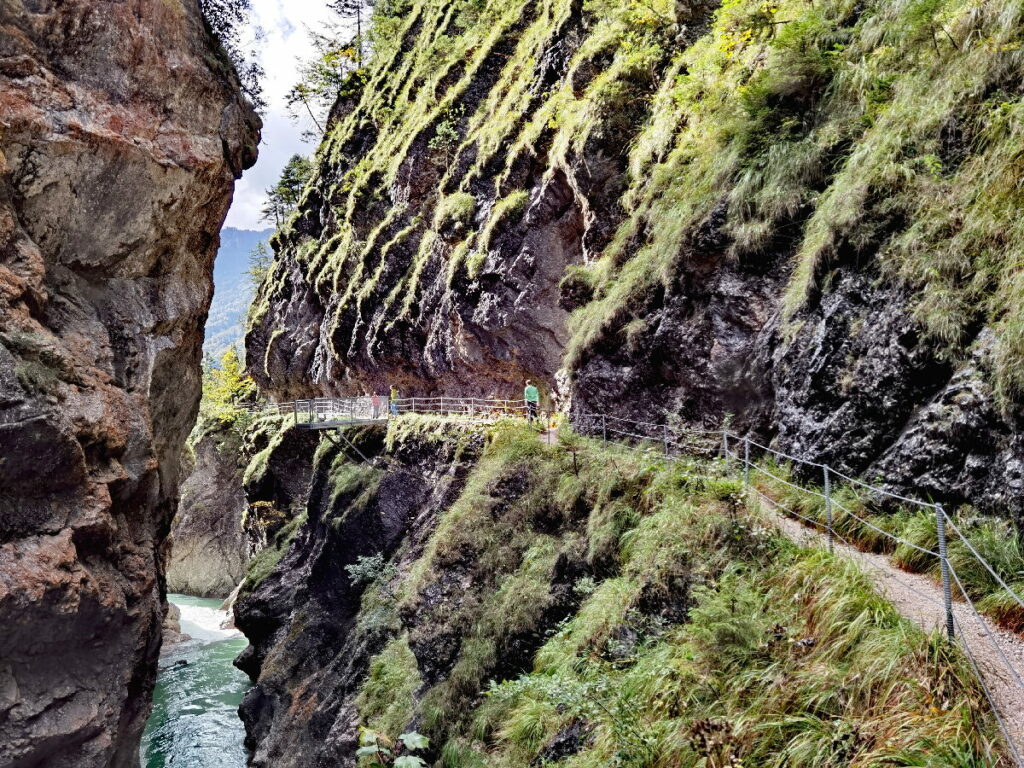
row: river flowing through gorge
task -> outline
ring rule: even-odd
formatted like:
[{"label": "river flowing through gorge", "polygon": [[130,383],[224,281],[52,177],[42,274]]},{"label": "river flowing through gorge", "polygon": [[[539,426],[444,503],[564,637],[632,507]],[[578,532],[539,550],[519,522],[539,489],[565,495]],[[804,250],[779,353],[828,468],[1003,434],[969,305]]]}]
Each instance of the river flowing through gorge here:
[{"label": "river flowing through gorge", "polygon": [[245,638],[237,630],[220,628],[229,615],[220,609],[221,600],[199,598],[182,595],[169,595],[167,599],[181,610],[181,631],[191,639],[167,649],[163,656],[154,696],[153,710],[146,727],[141,750],[141,763],[146,768],[240,768],[247,762],[243,743],[244,729],[236,711],[249,685],[247,676],[233,666],[232,661],[246,645]]}]

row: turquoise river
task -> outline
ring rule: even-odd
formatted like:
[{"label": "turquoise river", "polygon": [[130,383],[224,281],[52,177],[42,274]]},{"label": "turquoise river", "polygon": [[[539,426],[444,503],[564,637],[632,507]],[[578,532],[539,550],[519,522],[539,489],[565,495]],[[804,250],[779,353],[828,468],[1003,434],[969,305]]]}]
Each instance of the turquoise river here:
[{"label": "turquoise river", "polygon": [[244,768],[246,759],[243,743],[244,731],[236,710],[249,686],[248,677],[232,666],[232,661],[247,643],[238,631],[220,629],[228,614],[219,610],[221,600],[169,595],[168,599],[181,609],[181,629],[193,639],[168,649],[161,658],[159,674],[154,695],[154,706],[143,737],[141,752],[142,764],[145,768]]}]

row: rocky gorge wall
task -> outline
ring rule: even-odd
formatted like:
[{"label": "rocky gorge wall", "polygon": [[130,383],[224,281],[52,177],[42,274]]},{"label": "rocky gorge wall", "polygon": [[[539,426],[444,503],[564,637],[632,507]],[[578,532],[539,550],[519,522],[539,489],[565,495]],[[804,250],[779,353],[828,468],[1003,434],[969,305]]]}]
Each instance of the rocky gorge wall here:
[{"label": "rocky gorge wall", "polygon": [[186,468],[186,477],[181,486],[181,500],[172,525],[168,546],[170,550],[166,572],[167,591],[205,597],[228,597],[243,579],[250,554],[250,545],[243,529],[247,508],[242,482],[246,459],[241,449],[241,438],[230,423],[200,430],[192,446],[192,466]]},{"label": "rocky gorge wall", "polygon": [[[381,650],[393,632],[394,607],[389,597],[363,588],[367,585],[348,571],[363,558],[380,557],[379,568],[393,558],[412,562],[433,530],[439,514],[457,498],[481,441],[457,428],[434,437],[418,434],[385,442],[383,430],[373,427],[348,437],[373,464],[367,466],[354,450],[324,440],[309,464],[312,478],[307,502],[298,517],[277,535],[252,566],[234,608],[236,624],[251,644],[235,663],[257,683],[244,700],[240,711],[246,726],[246,742],[254,766],[303,766],[338,760],[341,765],[353,764],[358,741],[358,718],[354,702],[366,675],[370,658]],[[370,571],[365,579],[372,582],[379,574]]]},{"label": "rocky gorge wall", "polygon": [[953,504],[966,501],[996,514],[1014,514],[1024,500],[1020,416],[1024,364],[1016,267],[1023,248],[1014,178],[1022,144],[1020,8],[1011,1],[933,3],[776,0],[718,3],[701,0],[488,2],[414,0],[377,13],[374,62],[345,87],[315,161],[316,171],[298,211],[274,239],[276,261],[254,304],[246,346],[253,374],[272,397],[362,392],[396,382],[406,394],[515,394],[526,375],[541,379],[574,414],[602,409],[646,420],[677,417],[688,423],[715,427],[726,419],[781,448]]},{"label": "rocky gorge wall", "polygon": [[212,292],[212,264],[236,177],[254,162],[261,123],[241,94],[233,70],[206,29],[195,1],[14,2],[0,3],[0,627],[0,764],[13,768],[135,766],[155,675],[164,607],[163,546],[177,504],[180,454],[199,407],[202,330]]}]

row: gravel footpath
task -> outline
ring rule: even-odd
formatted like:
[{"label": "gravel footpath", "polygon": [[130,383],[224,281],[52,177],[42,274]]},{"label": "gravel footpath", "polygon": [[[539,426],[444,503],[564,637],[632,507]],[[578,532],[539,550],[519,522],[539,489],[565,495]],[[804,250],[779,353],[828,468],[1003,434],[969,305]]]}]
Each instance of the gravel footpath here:
[{"label": "gravel footpath", "polygon": [[[1018,764],[1024,766],[1021,757],[1024,753],[1024,640],[1014,634],[1001,629],[992,622],[977,615],[967,603],[956,601],[954,605],[957,635],[975,661],[1011,742],[1011,753],[1016,747]],[[873,580],[876,588],[901,614],[927,631],[946,627],[941,587],[926,576],[903,571],[893,564],[887,556],[868,553],[836,541],[835,551],[857,562]],[[759,493],[762,510],[769,512],[781,530],[794,541],[809,546],[824,546],[828,540],[825,535],[777,512],[766,497]],[[954,581],[954,596],[958,592]]]}]

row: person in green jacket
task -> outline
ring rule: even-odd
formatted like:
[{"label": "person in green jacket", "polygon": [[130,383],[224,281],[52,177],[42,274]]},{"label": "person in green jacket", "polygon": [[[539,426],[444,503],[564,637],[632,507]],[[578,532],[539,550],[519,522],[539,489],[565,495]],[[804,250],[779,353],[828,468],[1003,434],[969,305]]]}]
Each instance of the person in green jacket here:
[{"label": "person in green jacket", "polygon": [[532,380],[527,380],[524,392],[524,399],[527,405],[529,422],[531,423],[538,418],[538,414],[540,399],[540,394],[538,388],[533,384]]},{"label": "person in green jacket", "polygon": [[399,415],[398,405],[399,393],[396,386],[392,386],[390,390],[390,395],[389,400],[391,413],[395,416]]}]

